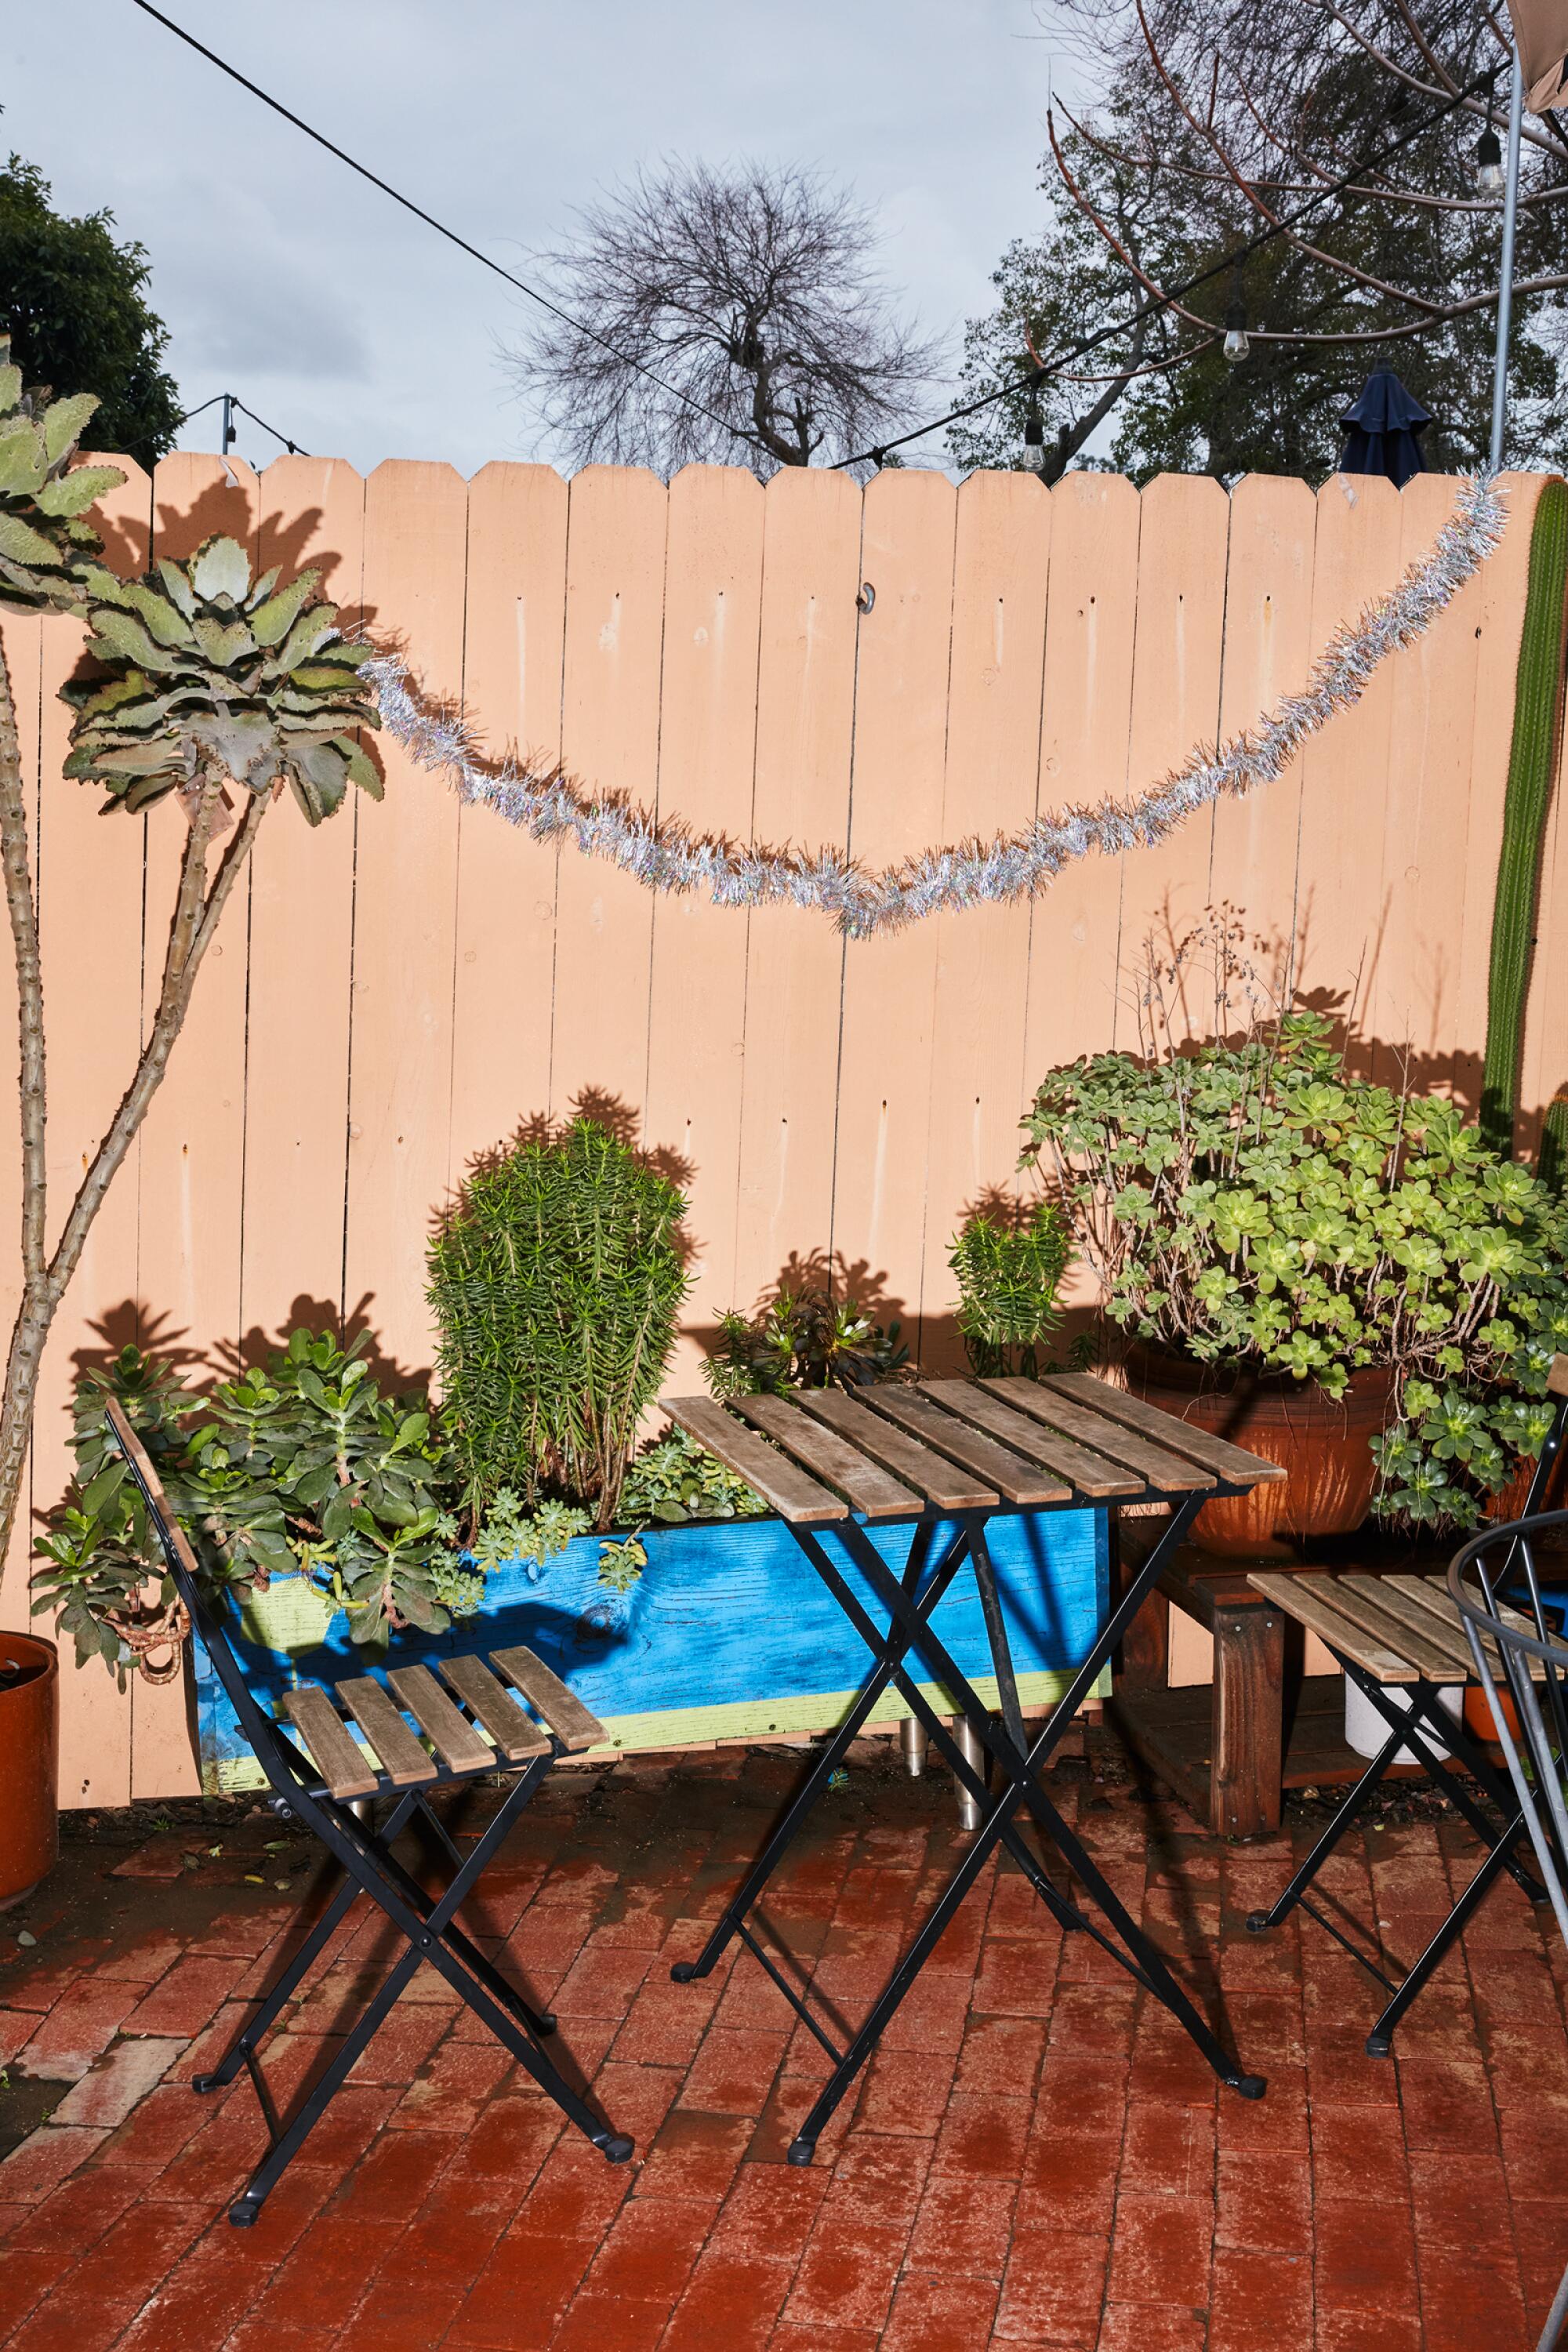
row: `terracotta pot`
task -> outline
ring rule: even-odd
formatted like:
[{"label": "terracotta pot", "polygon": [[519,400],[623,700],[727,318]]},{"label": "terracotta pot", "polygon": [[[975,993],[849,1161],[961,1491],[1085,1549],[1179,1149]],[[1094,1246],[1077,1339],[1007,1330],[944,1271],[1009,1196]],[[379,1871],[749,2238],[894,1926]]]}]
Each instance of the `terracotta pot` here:
[{"label": "terracotta pot", "polygon": [[[1531,1459],[1521,1459],[1506,1486],[1486,1500],[1486,1517],[1490,1524],[1501,1524],[1523,1516],[1537,1463]],[[1564,1473],[1568,1466],[1568,1449],[1563,1451],[1552,1466],[1540,1510],[1546,1511],[1563,1507]]]},{"label": "terracotta pot", "polygon": [[28,1895],[52,1868],[58,1857],[58,1659],[53,1644],[29,1635],[0,1632],[0,1911]]},{"label": "terracotta pot", "polygon": [[1215,1552],[1237,1555],[1267,1552],[1281,1536],[1318,1536],[1352,1531],[1367,1516],[1377,1472],[1369,1442],[1388,1425],[1394,1383],[1388,1370],[1371,1367],[1352,1375],[1344,1395],[1336,1401],[1314,1381],[1299,1381],[1289,1375],[1248,1375],[1230,1367],[1207,1365],[1184,1356],[1138,1349],[1128,1360],[1126,1374],[1131,1390],[1158,1408],[1287,1468],[1288,1478],[1257,1486],[1248,1496],[1205,1505],[1194,1522],[1194,1539]]},{"label": "terracotta pot", "polygon": [[[1504,1761],[1494,1711],[1484,1688],[1479,1684],[1472,1684],[1465,1689],[1464,1717],[1467,1727],[1475,1738],[1495,1751],[1495,1759],[1500,1765]],[[1522,1734],[1515,1703],[1511,1694],[1500,1683],[1498,1696],[1503,1717],[1517,1749],[1523,1747]]]}]

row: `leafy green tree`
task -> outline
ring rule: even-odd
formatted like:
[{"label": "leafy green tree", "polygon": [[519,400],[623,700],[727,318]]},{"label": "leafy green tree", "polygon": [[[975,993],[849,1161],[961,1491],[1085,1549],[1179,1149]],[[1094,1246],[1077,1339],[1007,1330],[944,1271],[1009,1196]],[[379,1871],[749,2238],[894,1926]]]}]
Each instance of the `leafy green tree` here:
[{"label": "leafy green tree", "polygon": [[150,272],[143,247],[137,241],[116,242],[112,213],[105,211],[73,218],[55,211],[41,171],[13,153],[0,175],[0,331],[9,324],[13,360],[30,380],[47,385],[60,397],[93,392],[100,404],[93,434],[97,446],[124,453],[148,467],[172,445],[181,418],[181,402],[174,382],[161,364],[168,332],[145,299]]},{"label": "leafy green tree", "polygon": [[[1161,470],[1328,474],[1342,449],[1341,416],[1375,367],[1393,368],[1434,415],[1425,451],[1434,467],[1469,467],[1487,455],[1500,232],[1500,201],[1477,183],[1476,138],[1501,121],[1507,88],[1475,99],[1293,229],[1193,295],[1118,334],[1069,373],[1048,376],[1037,391],[1044,446],[1026,445],[1032,366],[1213,265],[1503,58],[1484,16],[1462,0],[1431,0],[1416,34],[1398,0],[1285,11],[1258,0],[1146,0],[1140,13],[1075,0],[1108,101],[1082,121],[1054,121],[1041,179],[1047,216],[1038,234],[1012,243],[994,274],[995,309],[969,324],[963,380],[969,397],[1011,383],[1016,391],[953,430],[951,452],[960,464],[1014,467],[1040,459],[1049,480],[1110,420],[1110,462],[1140,481]],[[1563,382],[1563,203],[1568,196],[1568,144],[1532,121],[1526,129],[1510,373],[1510,461],[1556,466],[1568,453],[1568,385]],[[1245,309],[1249,348],[1238,365],[1222,355],[1231,303]]]}]

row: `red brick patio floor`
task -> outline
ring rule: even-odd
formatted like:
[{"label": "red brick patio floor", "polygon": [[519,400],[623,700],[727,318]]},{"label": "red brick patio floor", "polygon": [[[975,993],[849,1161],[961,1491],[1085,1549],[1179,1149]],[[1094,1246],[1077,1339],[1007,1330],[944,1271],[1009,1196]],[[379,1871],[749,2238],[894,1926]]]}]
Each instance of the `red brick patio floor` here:
[{"label": "red brick patio floor", "polygon": [[[1114,1880],[1270,2084],[1259,2105],[1220,2092],[1171,2021],[1079,1935],[1063,1940],[1011,1867],[986,1874],[805,2170],[783,2160],[824,2066],[819,2051],[749,1957],[701,1984],[672,1986],[669,1963],[692,1954],[800,1764],[791,1754],[753,1752],[554,1776],[468,1916],[560,2013],[562,2042],[637,2156],[614,2169],[573,2136],[429,1971],[414,1984],[249,2232],[230,2230],[224,2210],[263,2145],[249,2086],[204,2099],[188,2087],[320,1898],[311,1853],[264,1814],[181,1815],[131,1849],[75,1845],[47,1891],[0,1927],[0,2116],[32,2099],[35,2126],[0,2164],[0,2340],[13,2352],[1513,2352],[1532,2343],[1568,2248],[1568,2060],[1562,1960],[1518,1890],[1505,1881],[1398,2035],[1394,2062],[1363,2055],[1375,1989],[1311,1922],[1253,1939],[1242,1922],[1284,1882],[1290,1837],[1226,1850],[1171,1807],[1063,1768],[1060,1798]],[[881,1744],[865,1749],[775,1884],[770,1915],[834,2000],[858,2014],[957,1850],[947,1776],[907,1783]],[[1447,1821],[1384,1827],[1347,1841],[1325,1891],[1377,1926],[1386,1955],[1407,1960],[1475,1857],[1468,1833]],[[391,1948],[365,1913],[352,1915],[288,2013],[268,2065],[286,2091],[310,2076]]]}]

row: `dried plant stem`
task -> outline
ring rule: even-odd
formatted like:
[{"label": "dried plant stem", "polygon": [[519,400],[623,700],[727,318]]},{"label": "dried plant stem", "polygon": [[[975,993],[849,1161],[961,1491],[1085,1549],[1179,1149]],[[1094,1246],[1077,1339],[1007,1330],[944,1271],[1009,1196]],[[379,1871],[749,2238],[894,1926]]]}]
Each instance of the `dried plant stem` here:
[{"label": "dried plant stem", "polygon": [[8,675],[0,651],[0,846],[19,990],[22,1063],[23,1202],[23,1297],[11,1335],[0,1407],[0,1561],[5,1557],[16,1519],[43,1353],[55,1314],[79,1261],[88,1234],[157,1091],[189,1006],[196,976],[250,850],[270,795],[254,794],[208,885],[209,862],[223,801],[223,778],[209,771],[195,790],[158,1007],[132,1079],[73,1200],[52,1255],[45,1251],[47,1106],[42,977],[19,747]]}]

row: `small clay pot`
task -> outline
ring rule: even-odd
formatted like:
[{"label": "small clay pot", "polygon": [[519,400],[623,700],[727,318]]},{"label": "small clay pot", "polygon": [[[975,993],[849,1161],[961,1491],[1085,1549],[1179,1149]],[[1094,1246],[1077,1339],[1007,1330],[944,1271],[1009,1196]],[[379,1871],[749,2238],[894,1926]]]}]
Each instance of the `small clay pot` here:
[{"label": "small clay pot", "polygon": [[1352,1375],[1342,1397],[1334,1399],[1314,1381],[1298,1381],[1289,1374],[1254,1374],[1176,1354],[1138,1349],[1129,1358],[1125,1373],[1131,1391],[1168,1413],[1285,1467],[1288,1477],[1255,1486],[1247,1496],[1205,1505],[1194,1525],[1194,1539],[1217,1554],[1257,1556],[1279,1549],[1279,1538],[1352,1532],[1367,1517],[1378,1470],[1369,1443],[1388,1426],[1393,1409],[1394,1377],[1386,1368],[1367,1368]]},{"label": "small clay pot", "polygon": [[29,1635],[0,1632],[0,1911],[8,1908],[33,1891],[58,1860],[58,1657],[53,1644]]}]

